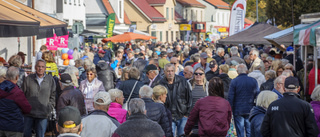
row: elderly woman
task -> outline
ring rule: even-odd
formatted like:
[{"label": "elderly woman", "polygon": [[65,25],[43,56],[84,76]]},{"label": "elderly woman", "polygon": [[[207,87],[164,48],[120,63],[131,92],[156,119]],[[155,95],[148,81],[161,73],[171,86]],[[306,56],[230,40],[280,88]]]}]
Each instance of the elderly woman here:
[{"label": "elderly woman", "polygon": [[208,96],[208,84],[209,84],[206,79],[204,69],[201,67],[199,67],[194,71],[193,78],[188,81],[189,85],[190,85],[190,89],[192,89],[192,107],[190,108],[193,108],[198,99],[202,98],[206,96]]},{"label": "elderly woman", "polygon": [[127,112],[124,108],[123,110],[122,107],[124,99],[123,92],[121,90],[117,89],[112,89],[108,91],[111,97],[112,102],[111,103],[108,110],[108,114],[113,117],[116,118],[119,122],[121,124],[126,121],[126,116]]},{"label": "elderly woman", "polygon": [[52,53],[53,52],[48,51],[44,51],[46,52],[42,53],[42,59],[46,61],[46,74],[52,73],[50,74],[53,76],[59,77],[59,73],[58,68],[55,62],[54,57]]},{"label": "elderly woman", "polygon": [[[189,135],[193,127],[197,122],[199,126],[199,128],[198,132],[199,136],[211,136],[209,137],[218,136],[226,136],[228,131],[230,127],[231,118],[232,116],[231,107],[229,103],[225,98],[224,100],[224,90],[223,83],[221,79],[217,77],[213,77],[209,82],[209,96],[203,98],[198,100],[192,110],[188,118],[188,120],[185,126],[184,131],[186,135]],[[211,121],[216,121],[214,122]]]},{"label": "elderly woman", "polygon": [[265,72],[265,76],[266,82],[262,83],[260,87],[260,91],[267,90],[272,90],[274,86],[274,81],[276,77],[276,72],[273,70],[269,70]]},{"label": "elderly woman", "polygon": [[125,102],[127,101],[132,91],[132,95],[130,99],[135,98],[139,98],[139,91],[142,86],[143,86],[143,82],[139,81],[140,73],[140,72],[136,67],[132,67],[129,71],[129,79],[125,81],[124,81],[120,84],[119,89],[123,91],[123,94],[125,98]]},{"label": "elderly woman", "polygon": [[64,73],[66,73],[70,75],[71,76],[73,85],[77,88],[79,87],[78,83],[79,75],[79,71],[76,67],[72,66],[69,66],[65,71]]},{"label": "elderly woman", "polygon": [[121,72],[122,72],[121,75],[120,79],[118,79],[116,86],[116,88],[119,88],[121,83],[129,79],[129,69],[130,71],[131,67],[124,67]]},{"label": "elderly woman", "polygon": [[[311,95],[311,99],[314,100],[310,102],[311,106],[312,106],[314,113],[316,122],[320,132],[320,85],[319,85],[315,87]],[[318,137],[320,137],[320,133],[319,132]]]},{"label": "elderly woman", "polygon": [[84,61],[84,65],[83,66],[84,70],[80,76],[79,79],[78,83],[80,84],[80,82],[81,82],[87,78],[87,74],[86,76],[87,72],[86,74],[86,69],[91,67],[95,67],[95,66],[92,61],[89,61],[91,60],[87,58],[82,61]]},{"label": "elderly woman", "polygon": [[26,72],[22,69],[20,68],[22,64],[22,60],[20,56],[18,55],[14,55],[10,57],[8,61],[10,67],[11,66],[18,67],[19,69],[19,78],[17,83],[16,84],[21,88],[23,81],[26,76]]},{"label": "elderly woman", "polygon": [[96,93],[101,91],[105,91],[103,84],[103,83],[96,78],[97,77],[97,73],[95,68],[94,67],[90,67],[86,69],[86,73],[87,77],[85,80],[81,81],[80,87],[79,88],[83,95],[85,99],[85,101],[86,109],[87,113],[92,111],[94,110],[93,105],[93,98]]},{"label": "elderly woman", "polygon": [[0,83],[2,83],[5,79],[6,81],[6,77],[7,67],[1,66],[0,66]]},{"label": "elderly woman", "polygon": [[256,106],[253,107],[250,113],[249,119],[250,123],[250,125],[251,137],[262,137],[262,135],[260,131],[260,128],[264,118],[266,112],[269,105],[274,101],[278,99],[278,95],[272,91],[266,90],[264,91],[263,91],[258,95],[257,100]]}]

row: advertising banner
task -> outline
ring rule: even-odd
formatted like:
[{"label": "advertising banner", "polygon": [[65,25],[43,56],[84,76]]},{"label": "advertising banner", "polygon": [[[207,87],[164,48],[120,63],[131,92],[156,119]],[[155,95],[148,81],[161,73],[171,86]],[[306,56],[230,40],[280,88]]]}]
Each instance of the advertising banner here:
[{"label": "advertising banner", "polygon": [[229,35],[230,36],[231,36],[239,32],[243,29],[244,29],[246,9],[246,0],[236,0],[232,6],[231,11],[230,18]]},{"label": "advertising banner", "polygon": [[[115,24],[115,13],[112,13],[108,15],[106,26],[106,33],[108,34],[107,37],[108,38],[109,38],[113,36],[113,32]],[[108,47],[112,49],[113,48],[112,43],[113,42],[108,42]]]},{"label": "advertising banner", "polygon": [[180,24],[180,31],[190,31],[191,29],[191,24]]},{"label": "advertising banner", "polygon": [[54,37],[50,37],[46,39],[46,45],[48,50],[57,50],[57,48],[68,48],[68,36],[70,35],[56,36],[56,34],[54,34]]}]

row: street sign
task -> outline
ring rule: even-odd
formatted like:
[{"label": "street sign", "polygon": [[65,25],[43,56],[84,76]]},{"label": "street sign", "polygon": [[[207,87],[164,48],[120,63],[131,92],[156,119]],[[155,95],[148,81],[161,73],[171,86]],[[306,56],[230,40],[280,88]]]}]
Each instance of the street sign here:
[{"label": "street sign", "polygon": [[191,25],[189,24],[180,24],[180,31],[190,31],[191,29]]},{"label": "street sign", "polygon": [[72,27],[72,30],[74,34],[80,34],[84,31],[84,27],[82,23],[80,22],[75,22]]}]

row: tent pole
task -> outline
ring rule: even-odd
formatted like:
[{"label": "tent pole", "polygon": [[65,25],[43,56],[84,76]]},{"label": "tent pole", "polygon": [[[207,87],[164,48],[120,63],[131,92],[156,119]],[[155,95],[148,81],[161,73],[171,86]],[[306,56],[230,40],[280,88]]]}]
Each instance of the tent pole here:
[{"label": "tent pole", "polygon": [[318,58],[317,60],[318,54],[317,56],[318,51],[318,47],[316,46],[314,46],[314,55],[315,65],[314,63],[315,69],[315,87],[316,87],[318,83],[318,78],[317,80],[318,76]]},{"label": "tent pole", "polygon": [[304,100],[306,100],[306,96],[308,93],[308,91],[306,91],[307,87],[306,83],[307,79],[307,75],[306,77],[307,73],[307,61],[308,63],[307,58],[307,48],[308,50],[307,46],[303,46],[304,48],[304,61],[305,59],[304,68],[304,79],[303,77],[304,81],[304,84],[303,82],[304,88]]}]

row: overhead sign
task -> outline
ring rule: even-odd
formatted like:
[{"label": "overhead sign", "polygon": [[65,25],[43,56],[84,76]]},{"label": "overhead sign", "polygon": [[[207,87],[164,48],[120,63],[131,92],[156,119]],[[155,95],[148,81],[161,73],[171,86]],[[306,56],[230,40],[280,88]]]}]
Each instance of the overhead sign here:
[{"label": "overhead sign", "polygon": [[60,36],[56,36],[56,34],[54,34],[54,37],[50,37],[46,39],[46,45],[48,50],[57,50],[57,48],[68,48],[68,37],[69,35]]},{"label": "overhead sign", "polygon": [[191,24],[180,24],[180,31],[190,31],[191,29]]}]

